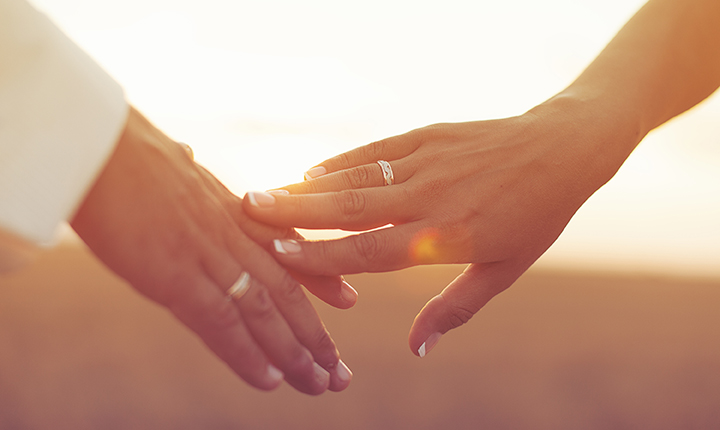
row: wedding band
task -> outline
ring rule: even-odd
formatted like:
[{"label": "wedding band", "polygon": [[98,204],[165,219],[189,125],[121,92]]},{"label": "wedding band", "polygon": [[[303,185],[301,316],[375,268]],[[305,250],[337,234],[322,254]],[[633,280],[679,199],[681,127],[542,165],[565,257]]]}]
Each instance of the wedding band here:
[{"label": "wedding band", "polygon": [[385,186],[394,184],[394,175],[390,163],[386,161],[382,160],[377,160],[377,164],[381,167],[385,182]]},{"label": "wedding band", "polygon": [[229,301],[234,299],[237,300],[241,298],[247,291],[250,285],[251,278],[248,273],[243,271],[236,282],[227,290],[227,300]]}]

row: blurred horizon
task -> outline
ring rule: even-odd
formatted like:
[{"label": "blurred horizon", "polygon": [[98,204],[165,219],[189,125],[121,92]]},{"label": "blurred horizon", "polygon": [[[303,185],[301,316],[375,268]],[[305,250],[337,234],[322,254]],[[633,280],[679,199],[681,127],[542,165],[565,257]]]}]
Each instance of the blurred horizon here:
[{"label": "blurred horizon", "polygon": [[[518,115],[561,90],[579,74],[644,1],[509,0],[504,2],[449,1],[445,3],[371,0],[360,4],[315,0],[300,3],[287,0],[253,1],[85,0],[37,0],[32,2],[47,13],[125,87],[128,99],[171,137],[191,144],[198,160],[238,194],[255,189],[266,189],[301,180],[303,171],[328,157],[369,142],[437,122],[456,122]],[[598,191],[577,214],[559,240],[538,263],[542,267],[720,277],[720,130],[720,97],[716,96],[650,134],[609,184]],[[319,232],[310,237],[326,237],[331,233]]]},{"label": "blurred horizon", "polygon": [[0,423],[1,429],[152,429],[156,430],[237,429],[349,430],[386,429],[555,429],[715,429],[720,427],[720,346],[718,342],[720,283],[662,277],[617,276],[529,270],[515,285],[492,300],[467,325],[447,333],[427,357],[418,359],[407,347],[408,328],[423,304],[460,273],[460,266],[414,267],[400,272],[346,277],[361,295],[352,310],[338,310],[312,299],[354,376],[351,386],[341,393],[325,393],[320,398],[299,394],[286,384],[269,393],[250,388],[165,309],[137,294],[129,285],[104,267],[85,247],[59,247],[42,255],[26,270],[3,277],[0,307]]}]

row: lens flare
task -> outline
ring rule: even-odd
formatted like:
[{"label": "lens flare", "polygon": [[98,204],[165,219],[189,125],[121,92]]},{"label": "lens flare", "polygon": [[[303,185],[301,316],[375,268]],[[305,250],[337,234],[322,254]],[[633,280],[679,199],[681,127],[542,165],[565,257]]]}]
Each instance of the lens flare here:
[{"label": "lens flare", "polygon": [[413,262],[417,264],[424,264],[436,262],[438,261],[440,256],[438,244],[440,235],[437,229],[432,228],[422,230],[417,233],[411,242],[410,251],[410,256]]}]

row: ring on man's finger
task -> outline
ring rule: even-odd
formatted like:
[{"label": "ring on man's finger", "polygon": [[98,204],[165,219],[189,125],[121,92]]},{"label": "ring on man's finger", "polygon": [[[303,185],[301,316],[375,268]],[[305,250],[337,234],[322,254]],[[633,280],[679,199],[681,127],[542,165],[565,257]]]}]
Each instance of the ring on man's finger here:
[{"label": "ring on man's finger", "polygon": [[226,291],[228,301],[235,299],[236,300],[240,299],[248,290],[251,282],[251,277],[247,272],[243,271],[240,275],[236,282]]},{"label": "ring on man's finger", "polygon": [[384,177],[385,185],[394,185],[394,175],[390,163],[386,161],[382,160],[378,160],[377,163],[381,168]]}]

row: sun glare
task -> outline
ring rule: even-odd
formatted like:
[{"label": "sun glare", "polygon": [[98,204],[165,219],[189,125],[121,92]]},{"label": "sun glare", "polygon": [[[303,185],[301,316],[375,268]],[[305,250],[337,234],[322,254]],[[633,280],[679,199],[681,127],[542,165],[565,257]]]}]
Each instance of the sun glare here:
[{"label": "sun glare", "polygon": [[[171,136],[193,146],[197,158],[236,193],[273,188],[302,180],[304,171],[331,156],[368,142],[432,123],[487,119],[519,114],[557,92],[576,76],[645,0],[588,2],[514,0],[505,2],[450,1],[441,5],[430,2],[371,0],[351,9],[329,0],[308,0],[300,4],[281,0],[258,2],[133,0],[100,2],[85,0],[35,0],[38,4],[123,84],[130,101]],[[643,262],[656,268],[679,267],[694,272],[701,261],[703,269],[720,275],[720,231],[717,227],[719,169],[718,121],[720,110],[717,100],[702,107],[707,122],[681,119],[650,137],[614,179],[580,211],[545,261],[561,266],[569,260],[608,266]],[[417,239],[412,251],[418,259],[430,258],[435,251],[430,236]],[[582,251],[602,248],[604,259]]]},{"label": "sun glare", "polygon": [[437,247],[437,243],[439,235],[437,229],[424,229],[418,232],[413,239],[409,250],[412,261],[419,264],[431,262],[437,262],[439,259],[439,251]]}]

